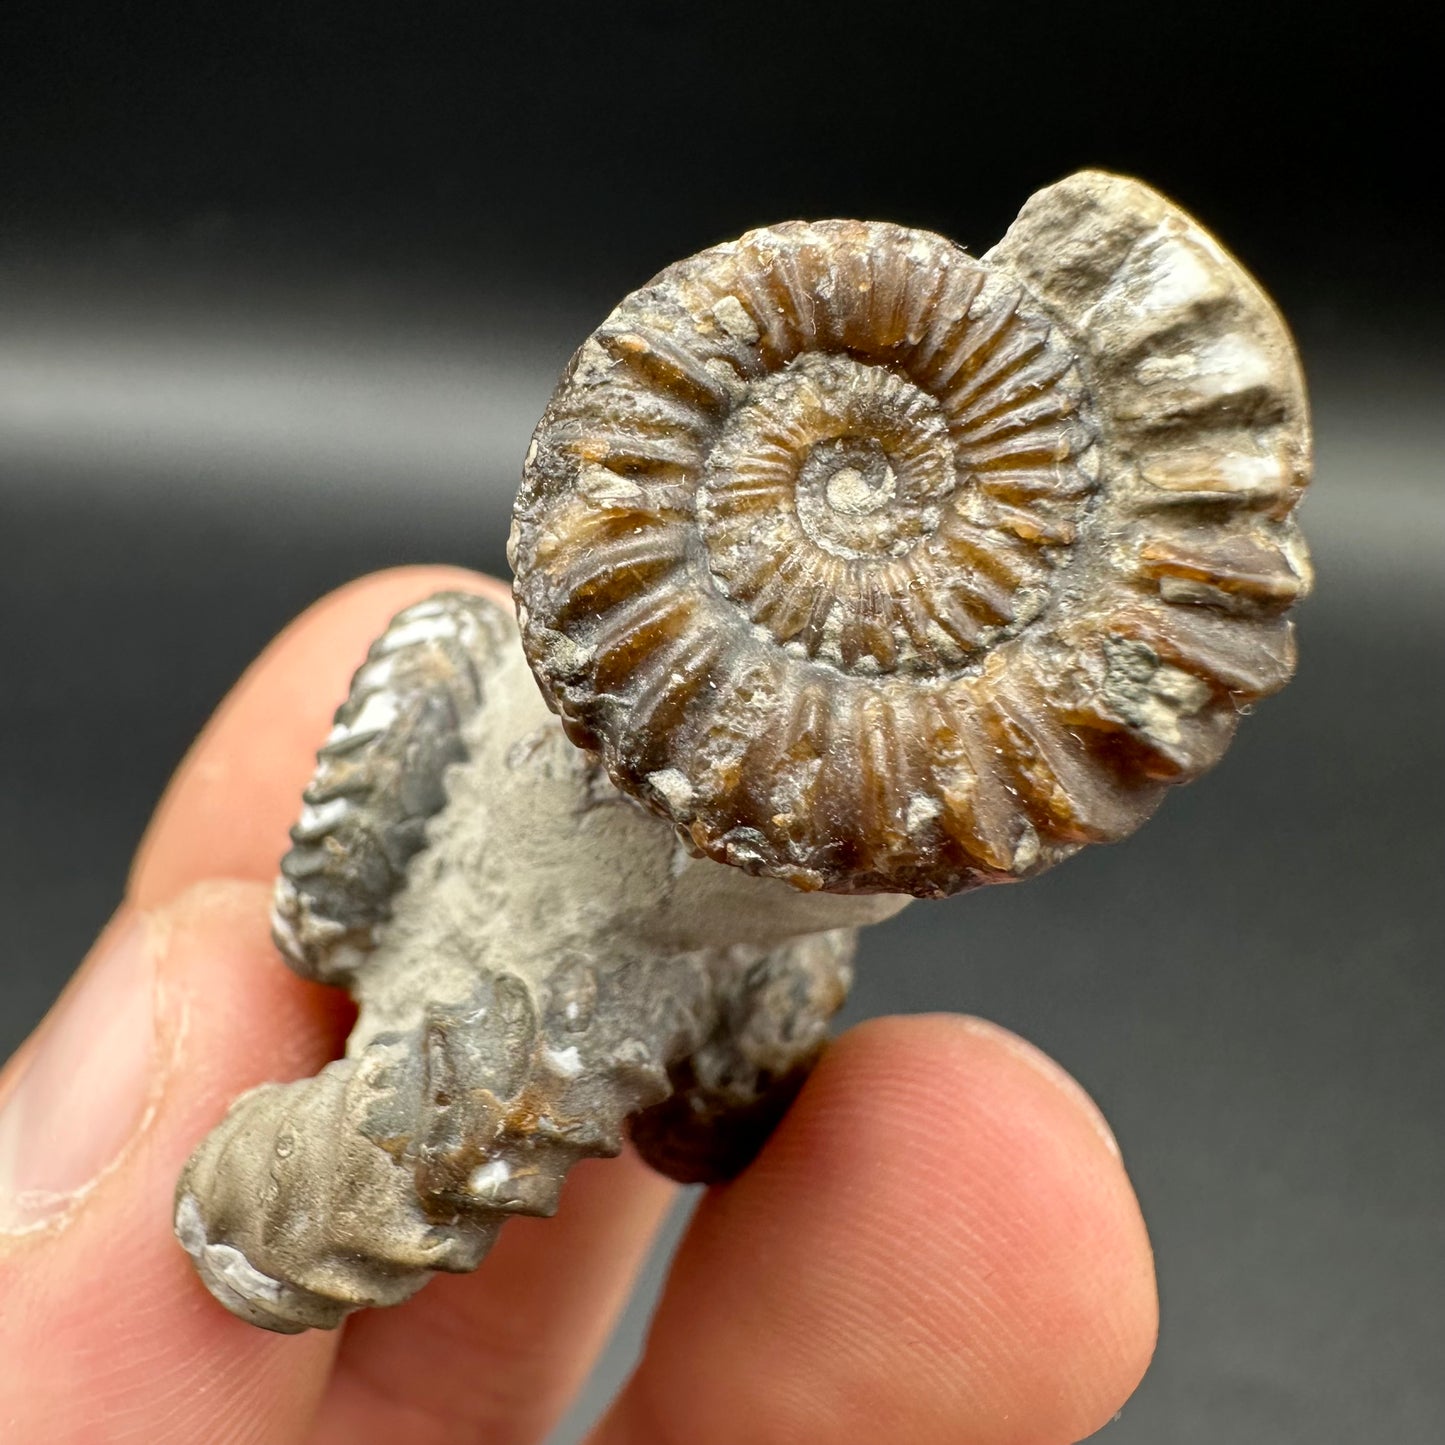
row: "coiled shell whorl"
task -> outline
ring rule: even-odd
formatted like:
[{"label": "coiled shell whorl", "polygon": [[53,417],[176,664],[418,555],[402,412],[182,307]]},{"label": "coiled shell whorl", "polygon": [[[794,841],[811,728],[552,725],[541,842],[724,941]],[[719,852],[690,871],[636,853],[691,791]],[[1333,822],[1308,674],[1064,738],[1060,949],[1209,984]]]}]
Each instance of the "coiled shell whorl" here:
[{"label": "coiled shell whorl", "polygon": [[624,300],[574,357],[532,440],[510,543],[524,647],[544,694],[577,744],[599,752],[615,782],[675,824],[706,855],[807,888],[938,895],[1036,873],[1088,842],[1121,839],[1151,813],[1167,784],[1189,780],[1218,760],[1245,704],[1280,687],[1293,669],[1291,629],[1281,614],[1309,585],[1308,558],[1290,515],[1310,472],[1304,385],[1288,331],[1263,292],[1204,230],[1138,181],[1085,171],[1033,196],[1002,243],[980,261],[934,234],[869,221],[784,222],[681,261]]}]

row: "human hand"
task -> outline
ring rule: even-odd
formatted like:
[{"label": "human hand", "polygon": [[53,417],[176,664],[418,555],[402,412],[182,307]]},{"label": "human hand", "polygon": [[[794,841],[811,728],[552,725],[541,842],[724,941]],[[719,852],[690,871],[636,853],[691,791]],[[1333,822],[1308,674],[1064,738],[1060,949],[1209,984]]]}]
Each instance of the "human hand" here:
[{"label": "human hand", "polygon": [[[576,1167],[555,1221],[512,1220],[477,1275],[438,1278],[407,1305],[353,1317],[340,1332],[281,1337],[242,1324],[210,1298],[171,1233],[172,1189],[187,1155],[240,1091],[264,1080],[305,1077],[339,1052],[350,1018],[340,993],[303,982],[280,965],[268,938],[270,883],[318,744],[367,644],[399,609],[444,587],[506,594],[500,583],[450,569],[410,568],[362,580],[316,605],[262,654],[207,726],[174,778],[140,847],[123,904],[56,1008],[0,1075],[0,1439],[8,1445],[343,1445],[541,1442],[585,1379],[625,1299],[674,1188],[630,1156]],[[1105,1424],[1139,1381],[1153,1348],[1157,1307],[1148,1237],[1111,1135],[1080,1087],[1030,1045],[978,1019],[880,1019],[849,1031],[832,1046],[763,1153],[740,1179],[704,1197],[677,1254],[640,1366],[594,1438],[594,1445],[905,1442],[909,1445],[1069,1445]]]}]

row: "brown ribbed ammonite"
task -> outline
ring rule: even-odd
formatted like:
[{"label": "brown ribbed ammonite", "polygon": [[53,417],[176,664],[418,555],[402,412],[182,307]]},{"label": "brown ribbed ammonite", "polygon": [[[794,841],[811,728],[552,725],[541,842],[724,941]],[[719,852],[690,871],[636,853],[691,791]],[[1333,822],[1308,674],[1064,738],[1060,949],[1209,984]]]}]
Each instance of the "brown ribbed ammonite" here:
[{"label": "brown ribbed ammonite", "polygon": [[543,691],[576,743],[599,752],[616,783],[674,822],[707,855],[808,888],[942,894],[1040,871],[1087,842],[1120,839],[1152,812],[1166,784],[1191,779],[1221,756],[1243,705],[1281,686],[1293,667],[1291,628],[1281,615],[1309,584],[1308,559],[1290,514],[1309,475],[1309,427],[1301,374],[1287,329],[1262,291],[1205,231],[1165,199],[1134,180],[1085,171],[1033,196],[999,247],[977,260],[937,235],[872,221],[784,222],[679,262],[624,300],[574,357],[532,440],[511,541],[524,646]]}]

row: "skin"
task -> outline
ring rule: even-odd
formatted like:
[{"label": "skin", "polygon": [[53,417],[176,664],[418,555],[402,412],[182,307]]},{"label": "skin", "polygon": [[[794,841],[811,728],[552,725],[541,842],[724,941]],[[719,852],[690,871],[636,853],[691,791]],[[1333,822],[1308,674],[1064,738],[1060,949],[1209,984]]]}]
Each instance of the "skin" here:
[{"label": "skin", "polygon": [[[154,1108],[102,1179],[52,1227],[0,1240],[0,1436],[65,1444],[341,1445],[542,1442],[584,1380],[620,1310],[674,1188],[628,1156],[575,1169],[555,1220],[512,1220],[476,1275],[438,1278],[406,1306],[356,1316],[338,1333],[280,1337],[241,1324],[209,1298],[171,1234],[171,1196],[180,1165],[238,1092],[261,1080],[303,1077],[339,1053],[349,1020],[345,999],[282,968],[267,935],[268,890],[319,741],[367,645],[397,610],[443,587],[505,593],[500,583],[455,569],[413,568],[371,576],[324,599],[289,627],[250,668],[199,737],[166,792],[138,852],[123,905],[81,970],[141,919],[158,969]],[[1158,1318],[1152,1258],[1140,1211],[1111,1135],[1083,1090],[1031,1045],[982,1020],[940,1016],[874,1020],[835,1042],[758,1161],[739,1179],[703,1198],[675,1260],[641,1364],[593,1438],[593,1445],[804,1445],[905,1440],[914,1445],[1069,1445],[1105,1425],[1133,1391],[1151,1358]],[[28,1063],[48,1020],[0,1075],[0,1103]]]}]

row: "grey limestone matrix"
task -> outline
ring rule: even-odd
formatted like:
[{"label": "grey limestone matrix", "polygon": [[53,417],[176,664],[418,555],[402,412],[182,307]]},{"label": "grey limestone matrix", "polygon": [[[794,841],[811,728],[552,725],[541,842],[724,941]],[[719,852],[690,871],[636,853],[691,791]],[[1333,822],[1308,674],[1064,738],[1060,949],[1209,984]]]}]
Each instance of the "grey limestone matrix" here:
[{"label": "grey limestone matrix", "polygon": [[550,1214],[571,1163],[633,1143],[653,1166],[683,1181],[721,1180],[746,1166],[805,1079],[847,990],[856,930],[909,902],[1036,874],[1088,843],[1121,839],[1148,817],[1167,789],[1216,763],[1247,705],[1285,684],[1295,661],[1287,611],[1311,580],[1293,511],[1310,476],[1309,419],[1300,367],[1286,326],[1260,288],[1199,224],[1139,181],[1084,171],[1033,195],[999,245],[977,260],[941,236],[874,221],[783,222],[683,260],[625,299],[574,355],[536,431],[523,471],[511,542],[517,617],[478,596],[445,593],[406,610],[373,646],[323,743],[276,890],[274,936],[293,969],[349,989],[361,1009],[345,1055],[311,1080],[263,1086],[241,1097],[189,1161],[176,1192],[176,1232],[215,1297],[245,1320],[282,1332],[337,1325],[351,1310],[403,1301],[436,1272],[476,1268],[509,1214]]}]

